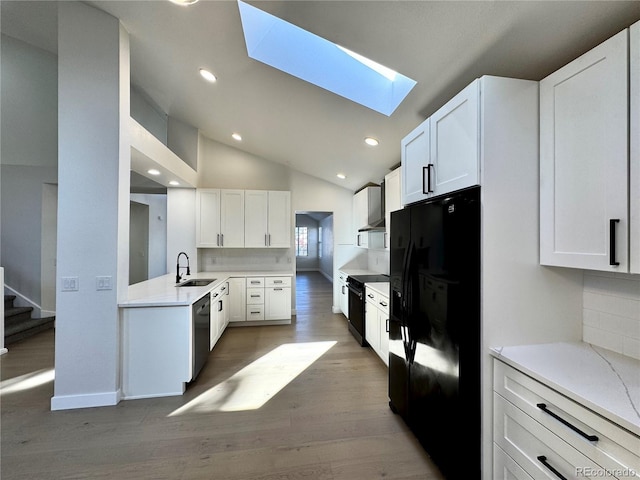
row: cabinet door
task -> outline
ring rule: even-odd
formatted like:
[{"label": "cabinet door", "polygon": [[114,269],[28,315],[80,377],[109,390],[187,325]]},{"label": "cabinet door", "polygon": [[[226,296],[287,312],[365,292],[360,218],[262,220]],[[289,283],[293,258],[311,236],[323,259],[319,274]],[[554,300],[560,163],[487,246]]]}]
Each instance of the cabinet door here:
[{"label": "cabinet door", "polygon": [[269,200],[267,191],[255,191],[247,190],[245,193],[245,214],[244,221],[245,237],[244,246],[248,248],[266,248],[268,244],[268,202]]},{"label": "cabinet door", "polygon": [[640,21],[630,27],[630,110],[630,218],[630,273],[640,274]]},{"label": "cabinet door", "polygon": [[365,306],[365,336],[366,340],[375,352],[379,355],[380,345],[380,331],[378,314],[378,310],[375,306],[375,304],[367,300]]},{"label": "cabinet door", "polygon": [[265,288],[265,311],[264,320],[282,320],[291,318],[291,287],[274,287],[272,288]]},{"label": "cabinet door", "polygon": [[228,306],[229,314],[229,322],[235,322],[246,321],[246,278],[230,278],[229,281],[229,296],[228,294],[229,302]]},{"label": "cabinet door", "polygon": [[[380,338],[379,343],[380,347],[378,353],[384,362],[388,367],[389,359],[389,314],[385,311],[381,309],[378,309],[378,316],[379,334]],[[388,306],[388,300],[380,297],[380,302],[384,302]]]},{"label": "cabinet door", "polygon": [[220,246],[220,189],[198,189],[196,193],[196,237],[197,247],[206,248],[216,248]]},{"label": "cabinet door", "polygon": [[292,213],[291,208],[290,192],[286,191],[269,191],[268,196],[268,246],[272,248],[290,248],[292,235],[291,220]]},{"label": "cabinet door", "polygon": [[430,167],[429,131],[430,119],[427,119],[404,138],[401,142],[402,184],[402,204],[405,205],[426,199],[433,193],[428,190],[427,184]]},{"label": "cabinet door", "polygon": [[221,289],[222,299],[221,297],[222,305],[222,321],[221,323],[222,327],[221,334],[228,325],[230,320],[229,297],[228,292],[229,286],[229,282],[223,287]]},{"label": "cabinet door", "polygon": [[221,209],[220,213],[221,247],[244,247],[244,228],[245,224],[244,219],[244,190],[221,190]]},{"label": "cabinet door", "polygon": [[435,195],[440,195],[463,188],[479,184],[479,162],[480,156],[479,139],[479,95],[480,81],[476,80],[469,85],[454,97],[430,117],[430,161],[432,165],[427,190],[433,190]]},{"label": "cabinet door", "polygon": [[540,83],[540,264],[610,271],[627,271],[628,201],[628,112],[627,31],[625,30],[544,79]]},{"label": "cabinet door", "polygon": [[219,292],[215,292],[211,294],[210,317],[210,351],[214,348],[215,343],[216,343],[220,333],[218,308]]},{"label": "cabinet door", "polygon": [[389,244],[388,240],[391,229],[391,212],[398,210],[402,208],[401,177],[401,173],[402,167],[399,167],[385,176],[385,230],[383,242],[383,248],[389,250]]}]

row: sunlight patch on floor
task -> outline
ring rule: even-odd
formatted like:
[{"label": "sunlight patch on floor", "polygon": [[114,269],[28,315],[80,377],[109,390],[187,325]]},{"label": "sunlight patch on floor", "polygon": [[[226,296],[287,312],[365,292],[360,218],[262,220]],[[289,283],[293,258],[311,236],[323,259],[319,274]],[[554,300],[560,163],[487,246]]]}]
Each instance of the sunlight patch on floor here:
[{"label": "sunlight patch on floor", "polygon": [[44,369],[29,373],[16,377],[0,381],[0,396],[27,390],[43,385],[54,380],[55,372],[53,368],[49,369]]},{"label": "sunlight patch on floor", "polygon": [[213,387],[178,409],[172,412],[169,416],[175,416],[187,413],[228,412],[252,410],[259,409],[319,358],[337,343],[336,341],[283,344],[245,367],[228,379]]}]

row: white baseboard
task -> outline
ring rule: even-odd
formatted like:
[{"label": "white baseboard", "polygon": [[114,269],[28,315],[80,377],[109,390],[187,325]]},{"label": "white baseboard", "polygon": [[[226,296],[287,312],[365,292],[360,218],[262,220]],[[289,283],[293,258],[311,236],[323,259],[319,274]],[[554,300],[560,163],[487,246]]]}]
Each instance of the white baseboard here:
[{"label": "white baseboard", "polygon": [[0,355],[2,355],[8,353],[8,349],[6,348],[1,348],[0,351]]},{"label": "white baseboard", "polygon": [[54,396],[51,400],[51,411],[87,408],[109,406],[113,406],[118,404],[122,397],[121,391],[119,390],[114,392],[108,392],[93,394],[67,395],[61,396]]},{"label": "white baseboard", "polygon": [[342,313],[341,309],[339,308],[341,307],[332,306],[332,313],[337,314]]},{"label": "white baseboard", "polygon": [[43,318],[50,317],[54,317],[56,314],[56,312],[54,311],[45,310],[41,310],[41,317]]},{"label": "white baseboard", "polygon": [[297,309],[292,309],[291,311],[291,315],[294,316],[298,315],[297,314]]}]

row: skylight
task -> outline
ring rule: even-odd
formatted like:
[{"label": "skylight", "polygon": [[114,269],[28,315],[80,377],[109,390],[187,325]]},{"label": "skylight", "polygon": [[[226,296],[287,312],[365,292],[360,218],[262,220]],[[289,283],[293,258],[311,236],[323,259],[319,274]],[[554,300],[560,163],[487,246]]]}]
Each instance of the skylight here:
[{"label": "skylight", "polygon": [[388,116],[391,115],[415,85],[415,81],[380,64],[243,2],[238,2],[248,55],[254,59]]}]

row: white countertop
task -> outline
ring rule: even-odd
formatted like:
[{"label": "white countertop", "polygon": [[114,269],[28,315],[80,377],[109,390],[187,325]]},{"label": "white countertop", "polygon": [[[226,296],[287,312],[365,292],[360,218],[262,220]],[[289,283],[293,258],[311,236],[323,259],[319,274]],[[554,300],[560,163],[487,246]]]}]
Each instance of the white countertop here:
[{"label": "white countertop", "polygon": [[576,342],[493,348],[491,353],[495,357],[583,405],[633,433],[640,436],[640,361],[586,343]]},{"label": "white countertop", "polygon": [[358,275],[382,275],[382,273],[370,270],[364,269],[356,269],[344,268],[340,268],[338,272],[342,272],[348,276],[351,275],[353,276]]},{"label": "white countertop", "polygon": [[175,273],[158,277],[128,286],[128,299],[117,306],[125,308],[165,306],[188,306],[219,286],[229,278],[234,277],[257,277],[280,276],[294,276],[291,271],[269,271],[251,272],[200,272],[187,276],[183,276],[182,282],[192,279],[215,279],[215,281],[206,286],[196,287],[176,287],[175,281],[176,277]]},{"label": "white countertop", "polygon": [[365,283],[365,288],[370,289],[383,296],[389,299],[389,292],[390,286],[389,282],[372,282],[370,283]]}]

